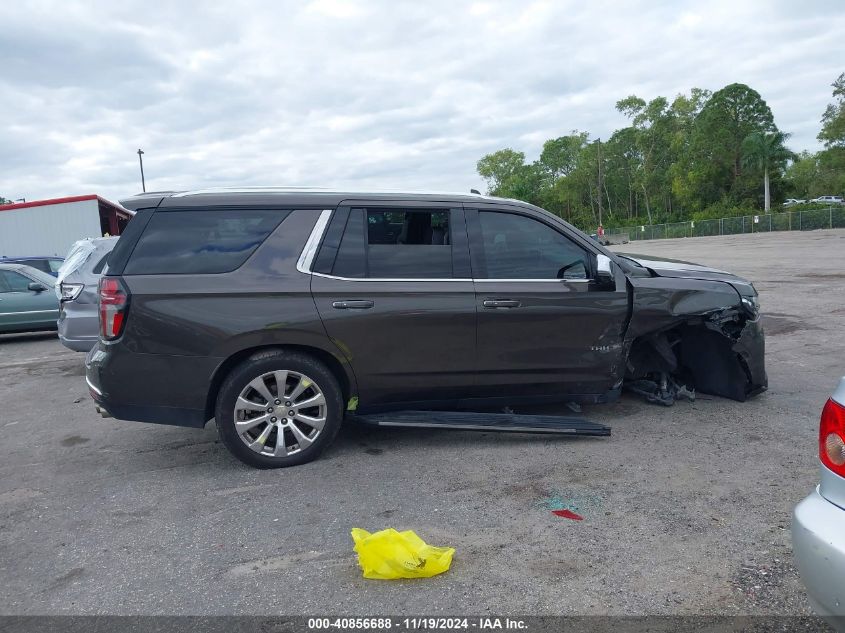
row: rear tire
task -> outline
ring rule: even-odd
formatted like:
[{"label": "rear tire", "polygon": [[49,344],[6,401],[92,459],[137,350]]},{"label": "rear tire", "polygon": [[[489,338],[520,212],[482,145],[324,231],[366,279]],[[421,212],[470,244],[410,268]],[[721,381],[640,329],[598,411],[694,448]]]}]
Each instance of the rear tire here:
[{"label": "rear tire", "polygon": [[337,435],[343,416],[342,393],[336,378],[324,364],[305,354],[280,350],[268,350],[254,355],[238,366],[226,377],[218,393],[215,411],[215,419],[221,440],[233,455],[246,464],[261,469],[295,466],[315,460]]}]

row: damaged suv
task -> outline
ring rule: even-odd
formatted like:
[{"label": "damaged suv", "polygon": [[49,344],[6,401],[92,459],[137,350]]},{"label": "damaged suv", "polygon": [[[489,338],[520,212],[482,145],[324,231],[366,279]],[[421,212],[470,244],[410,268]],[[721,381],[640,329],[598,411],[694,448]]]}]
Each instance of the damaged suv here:
[{"label": "damaged suv", "polygon": [[742,401],[766,389],[763,333],[753,284],[728,273],[682,262],[663,261],[613,253],[561,219],[530,204],[474,194],[363,193],[283,189],[215,190],[147,195],[122,202],[137,212],[113,251],[99,290],[100,340],[87,357],[87,383],[100,412],[120,419],[200,427],[214,417],[223,443],[242,461],[261,468],[293,465],[312,460],[332,441],[348,409],[361,414],[402,410],[463,409],[557,401],[596,403],[615,401],[626,384],[652,401],[669,405],[676,396],[698,391]]}]

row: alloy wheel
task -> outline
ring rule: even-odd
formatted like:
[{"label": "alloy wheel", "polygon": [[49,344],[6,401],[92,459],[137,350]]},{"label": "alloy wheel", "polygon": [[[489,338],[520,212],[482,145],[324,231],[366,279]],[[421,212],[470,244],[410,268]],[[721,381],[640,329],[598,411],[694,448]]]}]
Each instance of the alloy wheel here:
[{"label": "alloy wheel", "polygon": [[326,422],[327,409],[325,396],[317,384],[305,374],[289,370],[280,370],[263,374],[252,380],[244,387],[236,401],[234,411],[234,426],[239,437],[253,452],[272,457],[284,457],[298,453],[312,444],[322,431]]}]

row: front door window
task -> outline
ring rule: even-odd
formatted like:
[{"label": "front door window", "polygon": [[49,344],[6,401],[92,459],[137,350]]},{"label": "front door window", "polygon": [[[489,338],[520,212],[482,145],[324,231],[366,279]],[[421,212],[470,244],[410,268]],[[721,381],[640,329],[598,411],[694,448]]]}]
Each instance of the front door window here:
[{"label": "front door window", "polygon": [[565,236],[543,223],[528,217],[512,213],[480,211],[479,217],[483,247],[483,261],[488,279],[558,279],[581,280],[588,279],[588,256],[584,250]]}]

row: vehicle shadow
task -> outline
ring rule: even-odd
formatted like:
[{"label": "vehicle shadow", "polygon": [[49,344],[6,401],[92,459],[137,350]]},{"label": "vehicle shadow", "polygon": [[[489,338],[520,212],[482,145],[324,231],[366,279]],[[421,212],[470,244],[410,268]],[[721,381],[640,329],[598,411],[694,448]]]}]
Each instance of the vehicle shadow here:
[{"label": "vehicle shadow", "polygon": [[[611,437],[509,432],[490,430],[457,430],[441,428],[383,427],[371,425],[346,417],[334,441],[315,462],[355,460],[362,454],[373,456],[385,454],[406,453],[410,456],[421,449],[439,451],[452,455],[455,450],[491,449],[497,452],[542,445],[571,446],[596,446],[612,441]],[[142,470],[154,470],[181,467],[218,472],[253,472],[252,468],[240,462],[230,454],[218,437],[214,421],[210,421],[203,430],[151,425],[153,432],[143,434],[143,446],[137,446],[133,457],[143,464]],[[656,415],[664,412],[663,408],[645,404],[625,393],[618,402],[599,405],[585,405],[577,412],[560,403],[519,407],[517,412],[521,414],[551,415],[583,418],[613,427],[620,419],[634,417],[651,407]],[[501,412],[501,409],[486,409],[488,413]]]},{"label": "vehicle shadow", "polygon": [[[471,431],[428,428],[387,428],[346,421],[341,428],[336,439],[314,463],[351,459],[355,460],[360,454],[375,455],[406,451],[410,454],[421,449],[434,450],[442,449],[452,451],[457,447],[479,447],[506,451],[516,447],[552,443],[556,444],[589,443],[607,441],[608,437],[573,436],[546,434],[506,433],[491,431]],[[212,421],[202,430],[167,427],[155,428],[156,433],[145,433],[129,442],[133,447],[129,470],[137,473],[182,468],[199,472],[222,474],[226,472],[253,472],[252,468],[238,461],[220,441]],[[125,454],[120,469],[127,467]],[[103,447],[110,452],[117,447]]]},{"label": "vehicle shadow", "polygon": [[52,339],[56,339],[58,335],[57,331],[53,330],[51,331],[20,333],[4,334],[0,333],[0,344],[9,343],[14,343],[32,341],[40,341]]}]

